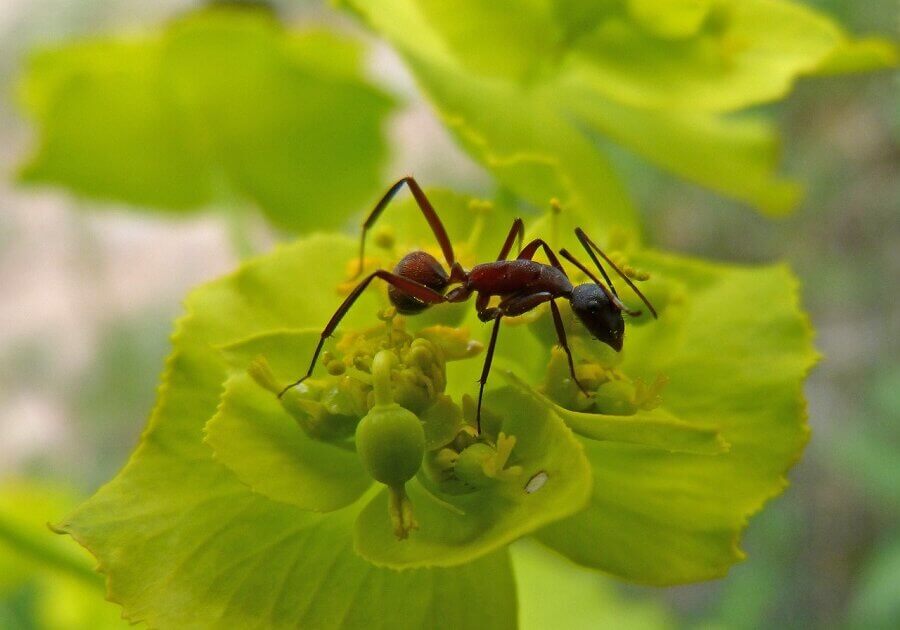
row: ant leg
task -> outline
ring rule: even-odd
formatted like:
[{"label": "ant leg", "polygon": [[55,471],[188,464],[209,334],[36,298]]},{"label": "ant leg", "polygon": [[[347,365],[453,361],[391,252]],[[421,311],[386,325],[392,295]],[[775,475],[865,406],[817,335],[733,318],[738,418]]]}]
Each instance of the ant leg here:
[{"label": "ant leg", "polygon": [[556,255],[546,242],[541,239],[535,239],[527,244],[520,253],[517,259],[532,260],[538,248],[542,248],[551,265],[561,271],[567,277],[566,271],[562,266]]},{"label": "ant leg", "polygon": [[496,317],[500,309],[494,308],[489,308],[490,295],[483,293],[478,293],[475,302],[475,309],[480,321],[485,322],[490,321]]},{"label": "ant leg", "polygon": [[520,251],[521,250],[524,234],[524,224],[521,218],[516,218],[513,223],[499,254],[497,260],[499,261],[506,260],[512,248],[513,242],[517,240]]},{"label": "ant leg", "polygon": [[[533,309],[538,305],[549,300],[553,304],[552,300],[553,296],[548,292],[539,293],[516,296],[507,299],[494,308],[478,308],[479,319],[485,322],[493,319],[494,324],[485,359],[482,374],[479,380],[480,385],[476,416],[477,432],[481,433],[481,409],[484,390],[490,371],[501,320],[505,316],[512,316],[519,315]],[[479,294],[477,304],[485,306],[489,297]]]},{"label": "ant leg", "polygon": [[587,235],[580,227],[575,229],[575,233],[582,245],[598,268],[614,294],[618,296],[610,279],[597,257],[595,256],[594,251],[602,257],[616,272],[623,280],[647,306],[654,318],[657,318],[657,312],[649,301],[628,277],[615,264]]},{"label": "ant leg", "polygon": [[554,300],[550,300],[550,306],[553,317],[559,344],[566,354],[571,377],[579,388],[586,396],[590,397],[591,395],[581,383],[576,376],[572,354],[567,342],[567,338],[560,312]]},{"label": "ant leg", "polygon": [[526,293],[516,294],[505,299],[498,304],[498,308],[504,316],[513,317],[521,315],[532,310],[541,304],[550,301],[555,297],[551,292],[539,292],[537,293]]},{"label": "ant leg", "polygon": [[502,314],[498,314],[495,318],[490,340],[486,355],[482,373],[479,379],[480,386],[476,414],[476,426],[477,432],[480,436],[481,430],[481,412],[484,389],[490,372],[494,351],[502,318]]},{"label": "ant leg", "polygon": [[360,242],[358,275],[362,272],[364,260],[365,244],[367,232],[375,223],[385,208],[405,183],[408,186],[418,206],[425,218],[442,250],[447,266],[452,268],[455,262],[455,256],[450,239],[437,213],[421,188],[413,177],[407,176],[394,183],[385,193],[367,217],[362,226],[362,232]]},{"label": "ant leg", "polygon": [[536,293],[521,293],[510,296],[503,300],[495,307],[488,308],[489,296],[480,294],[476,301],[476,309],[479,319],[483,322],[490,321],[499,315],[513,317],[521,315],[548,301],[552,300],[554,296],[549,292],[540,292]]},{"label": "ant leg", "polygon": [[620,310],[632,316],[636,316],[640,315],[640,311],[631,310],[625,306],[614,292],[611,292],[609,288],[602,282],[583,264],[579,261],[566,249],[561,249],[560,254],[584,273],[597,285],[600,287],[608,299]]},{"label": "ant leg", "polygon": [[377,270],[369,275],[358,284],[344,300],[335,312],[323,330],[307,371],[303,377],[285,387],[278,395],[279,399],[289,389],[301,383],[311,376],[323,346],[326,339],[331,336],[343,318],[369,284],[377,277],[407,294],[428,304],[437,304],[446,301],[445,296],[423,285],[411,280],[384,270]]},{"label": "ant leg", "polygon": [[585,395],[591,396],[576,376],[572,354],[567,342],[567,338],[560,312],[552,294],[548,292],[541,293],[529,294],[510,298],[500,304],[499,308],[505,316],[517,316],[531,310],[544,302],[549,302],[553,318],[559,345],[566,353],[570,374],[573,380]]}]

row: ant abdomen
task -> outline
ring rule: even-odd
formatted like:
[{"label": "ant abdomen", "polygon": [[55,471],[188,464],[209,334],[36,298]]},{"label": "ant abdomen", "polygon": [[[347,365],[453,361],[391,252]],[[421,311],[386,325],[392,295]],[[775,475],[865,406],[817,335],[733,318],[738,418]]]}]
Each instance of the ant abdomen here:
[{"label": "ant abdomen", "polygon": [[[423,285],[439,293],[443,293],[447,286],[449,281],[448,275],[440,263],[431,255],[423,251],[414,251],[403,257],[394,268],[394,273]],[[391,285],[388,289],[389,299],[399,313],[407,315],[419,313],[426,309],[429,305],[407,294]]]}]

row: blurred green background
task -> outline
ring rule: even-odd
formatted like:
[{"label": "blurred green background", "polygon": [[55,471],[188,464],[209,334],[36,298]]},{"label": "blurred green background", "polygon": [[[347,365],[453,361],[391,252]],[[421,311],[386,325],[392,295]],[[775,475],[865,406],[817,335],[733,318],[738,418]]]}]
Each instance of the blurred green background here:
[{"label": "blurred green background", "polygon": [[[813,438],[802,461],[790,472],[791,487],[750,523],[743,545],[750,557],[720,581],[662,590],[631,586],[587,574],[575,588],[597,593],[598,610],[584,626],[740,628],[900,628],[900,312],[896,280],[900,275],[900,120],[895,77],[880,73],[801,81],[787,101],[764,108],[776,117],[784,137],[783,173],[807,183],[807,198],[791,216],[774,220],[650,168],[624,154],[615,157],[645,221],[647,240],[659,247],[715,259],[744,262],[789,261],[803,282],[803,299],[818,332],[817,345],[826,358],[808,379],[807,390]],[[0,512],[16,517],[0,521],[0,628],[89,627],[117,623],[118,608],[102,601],[102,585],[84,570],[84,560],[68,539],[38,554],[19,552],[47,531],[42,527],[107,480],[125,463],[151,408],[172,322],[189,287],[227,271],[247,251],[262,251],[278,237],[262,218],[223,212],[174,217],[81,200],[48,188],[22,188],[14,182],[15,172],[34,145],[34,132],[16,105],[16,83],[29,50],[76,36],[137,31],[196,6],[176,0],[0,0],[0,327]],[[372,45],[367,62],[370,78],[399,103],[387,123],[390,145],[371,196],[398,175],[413,171],[420,182],[486,192],[490,177],[459,150],[415,88],[401,61],[388,47],[363,35]],[[835,17],[852,33],[895,35],[899,6],[892,0],[861,2],[821,0],[809,3]],[[291,23],[323,22],[355,35],[359,27],[316,2],[279,5],[280,14]]]}]

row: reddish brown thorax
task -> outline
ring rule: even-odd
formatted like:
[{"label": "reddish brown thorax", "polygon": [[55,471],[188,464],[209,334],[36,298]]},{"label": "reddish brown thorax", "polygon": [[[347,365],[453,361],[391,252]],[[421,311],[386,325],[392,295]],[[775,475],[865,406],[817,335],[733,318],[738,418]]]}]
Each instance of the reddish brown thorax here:
[{"label": "reddish brown thorax", "polygon": [[568,278],[559,270],[553,267],[530,260],[497,261],[476,265],[469,271],[466,288],[484,295],[503,296],[521,293],[549,293],[554,296],[563,297],[570,295],[573,287]]}]

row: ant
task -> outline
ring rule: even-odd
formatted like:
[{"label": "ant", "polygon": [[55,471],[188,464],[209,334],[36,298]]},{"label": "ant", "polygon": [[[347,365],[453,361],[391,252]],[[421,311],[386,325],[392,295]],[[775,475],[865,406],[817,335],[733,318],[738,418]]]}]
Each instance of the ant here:
[{"label": "ant", "polygon": [[[283,389],[279,396],[311,376],[325,341],[332,335],[343,317],[375,277],[387,282],[390,301],[401,315],[415,315],[436,304],[465,301],[476,292],[475,308],[481,322],[494,322],[481,376],[476,416],[477,429],[480,434],[482,397],[491,367],[495,347],[502,318],[522,315],[545,303],[549,303],[559,344],[566,354],[571,378],[586,395],[590,395],[576,377],[573,360],[556,299],[569,299],[572,310],[593,337],[619,352],[623,344],[625,324],[622,313],[637,317],[641,312],[629,309],[623,304],[597,255],[610,265],[644,303],[656,319],[657,314],[653,306],[634,284],[586,234],[580,227],[574,233],[602,275],[604,283],[564,248],[558,252],[593,281],[574,286],[553,250],[541,239],[536,239],[521,247],[524,236],[524,222],[519,218],[515,219],[496,260],[476,265],[467,272],[456,260],[451,242],[437,213],[414,178],[407,176],[394,183],[381,198],[362,225],[357,276],[362,272],[367,233],[403,185],[407,185],[439,244],[450,273],[431,255],[424,251],[414,251],[404,256],[391,272],[381,269],[370,273],[349,294],[335,312],[323,330],[306,374]],[[532,259],[540,248],[551,264],[538,263]],[[516,239],[519,245],[519,256],[512,261],[507,258]],[[496,295],[500,302],[491,308],[488,301]]]}]

